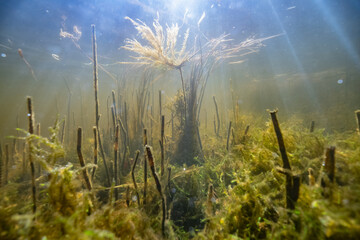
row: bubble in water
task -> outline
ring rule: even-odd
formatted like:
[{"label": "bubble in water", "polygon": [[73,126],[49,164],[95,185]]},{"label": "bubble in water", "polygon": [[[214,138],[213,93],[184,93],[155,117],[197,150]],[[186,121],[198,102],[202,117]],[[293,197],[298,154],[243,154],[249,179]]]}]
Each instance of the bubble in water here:
[{"label": "bubble in water", "polygon": [[135,202],[137,201],[137,196],[135,195],[133,196],[132,197],[132,201]]},{"label": "bubble in water", "polygon": [[26,115],[29,117],[32,115],[29,113]]},{"label": "bubble in water", "polygon": [[186,168],[183,168],[184,171],[186,171]]},{"label": "bubble in water", "polygon": [[215,203],[216,202],[216,198],[214,197],[212,197],[211,200],[212,203]]},{"label": "bubble in water", "polygon": [[339,84],[343,84],[344,80],[343,82],[343,79],[340,79],[336,82]]},{"label": "bubble in water", "polygon": [[5,58],[6,57],[8,56],[4,53],[1,53],[1,57]]},{"label": "bubble in water", "polygon": [[173,187],[171,190],[172,193],[175,193],[176,191],[175,187],[174,189]]}]

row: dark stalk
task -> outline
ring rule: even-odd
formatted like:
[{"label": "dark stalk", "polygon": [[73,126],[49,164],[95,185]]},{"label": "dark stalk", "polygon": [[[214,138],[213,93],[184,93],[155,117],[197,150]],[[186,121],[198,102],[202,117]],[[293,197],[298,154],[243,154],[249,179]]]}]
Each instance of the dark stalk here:
[{"label": "dark stalk", "polygon": [[97,134],[97,130],[95,125],[93,128],[94,144],[94,164],[97,165],[93,167],[92,172],[92,180],[94,180],[94,178],[98,162],[98,153]]},{"label": "dark stalk", "polygon": [[273,123],[274,129],[277,137],[279,148],[281,155],[283,163],[283,167],[284,171],[279,171],[284,174],[285,174],[286,178],[286,207],[289,209],[293,209],[295,208],[295,204],[298,198],[299,194],[300,181],[300,177],[292,175],[289,160],[287,155],[285,146],[283,138],[278,121],[276,113],[277,113],[277,110],[273,110],[275,111],[270,111],[271,118]]},{"label": "dark stalk", "polygon": [[156,187],[160,195],[162,202],[162,225],[161,223],[162,229],[162,235],[165,236],[165,226],[166,210],[165,199],[163,195],[162,190],[161,184],[158,176],[155,170],[154,160],[152,152],[149,146],[147,144],[145,147],[149,164],[152,175],[155,181]]},{"label": "dark stalk", "polygon": [[359,134],[360,132],[360,110],[356,110],[355,112],[357,123],[358,129]]},{"label": "dark stalk", "polygon": [[219,136],[220,132],[220,120],[218,108],[217,102],[215,96],[213,96],[213,100],[215,105],[217,120],[217,130],[216,135]]},{"label": "dark stalk", "polygon": [[5,179],[4,184],[7,185],[8,183],[8,177],[9,165],[8,167],[9,163],[9,151],[8,149],[9,147],[7,143],[5,146]]},{"label": "dark stalk", "polygon": [[335,146],[331,146],[326,149],[325,157],[324,170],[326,177],[321,179],[321,185],[324,189],[324,196],[327,197],[331,197],[332,193],[332,188],[335,178],[335,150],[336,150]]},{"label": "dark stalk", "polygon": [[136,151],[136,155],[132,168],[131,173],[132,179],[134,186],[135,191],[137,199],[138,206],[140,206],[140,197],[138,191],[137,185],[135,179],[135,169],[139,156],[140,151],[138,150]]},{"label": "dark stalk", "polygon": [[0,143],[0,187],[2,187],[2,173],[3,159],[2,149],[2,145]]},{"label": "dark stalk", "polygon": [[[145,207],[146,203],[147,187],[147,164],[146,157],[146,153],[144,150],[144,183],[143,200],[143,204]],[[147,131],[148,130],[144,129],[143,136],[143,140],[144,148],[147,144]]]},{"label": "dark stalk", "polygon": [[102,145],[100,132],[99,127],[100,114],[99,113],[98,89],[98,72],[97,53],[96,34],[95,29],[95,25],[92,25],[92,40],[93,60],[93,73],[94,83],[95,103],[95,118],[96,126],[98,137],[98,142],[102,159],[103,159],[105,169],[107,178],[107,182],[108,186],[111,186],[111,183],[110,176],[108,168],[104,151]]},{"label": "dark stalk", "polygon": [[310,133],[314,132],[315,122],[316,121],[311,121],[310,129]]},{"label": "dark stalk", "polygon": [[[114,170],[115,186],[119,185],[118,184],[118,168],[117,164],[118,160],[117,157],[118,153],[119,141],[119,123],[118,125],[117,123],[115,132],[114,149]],[[115,201],[119,200],[118,199],[118,190],[119,189],[115,188]]]},{"label": "dark stalk", "polygon": [[[33,161],[32,142],[31,137],[28,138],[29,155],[29,159],[31,170],[32,191],[33,207],[33,213],[36,213],[36,207],[37,209],[36,200],[36,194],[35,175],[35,166]],[[32,101],[31,97],[27,97],[28,118],[29,122],[29,132],[31,135],[34,134],[34,119],[32,107]]]},{"label": "dark stalk", "polygon": [[164,157],[164,132],[165,118],[163,114],[161,117],[161,138],[160,142],[161,152],[161,177],[165,176],[164,175],[165,170],[164,167],[164,160],[165,162]]},{"label": "dark stalk", "polygon": [[83,175],[86,185],[87,188],[90,192],[92,189],[92,185],[90,179],[88,175],[87,169],[85,166],[85,161],[84,161],[81,149],[82,145],[82,129],[83,128],[79,127],[77,133],[77,153],[81,167],[83,168],[82,171]]},{"label": "dark stalk", "polygon": [[227,138],[227,143],[226,148],[228,152],[229,150],[229,142],[231,131],[232,121],[230,121],[229,124]]}]

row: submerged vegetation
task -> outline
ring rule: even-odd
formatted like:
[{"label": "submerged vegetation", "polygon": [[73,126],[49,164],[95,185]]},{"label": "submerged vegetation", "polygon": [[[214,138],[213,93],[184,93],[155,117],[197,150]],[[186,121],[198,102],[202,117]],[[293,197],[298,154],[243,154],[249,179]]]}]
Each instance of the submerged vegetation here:
[{"label": "submerged vegetation", "polygon": [[[123,83],[116,81],[118,89],[108,94],[107,117],[100,114],[98,75],[97,51],[95,26],[92,26],[93,74],[95,101],[95,120],[91,128],[71,126],[58,116],[47,136],[41,136],[40,130],[34,131],[36,120],[36,98],[27,97],[29,128],[16,130],[22,135],[10,137],[13,151],[9,151],[9,144],[0,144],[0,239],[249,239],[358,239],[360,235],[360,139],[359,130],[332,134],[316,127],[314,120],[309,128],[307,123],[296,117],[283,121],[277,117],[277,111],[271,111],[266,119],[249,115],[235,105],[229,113],[230,120],[226,128],[218,109],[217,97],[205,95],[206,86],[213,70],[220,62],[258,51],[264,41],[271,38],[253,39],[231,45],[226,35],[201,43],[202,39],[196,37],[192,47],[188,49],[190,32],[186,30],[180,48],[177,43],[180,28],[176,25],[168,26],[165,31],[157,19],[153,22],[154,31],[144,23],[129,19],[148,46],[135,39],[128,39],[124,48],[137,54],[135,64],[148,65],[132,95],[121,87]],[[181,87],[166,106],[166,112],[159,90],[159,106],[155,106],[153,84],[155,80],[156,67],[179,70]],[[205,96],[214,101],[214,129],[207,126],[207,120],[200,122],[201,105]],[[61,36],[70,38],[80,50],[77,42],[82,33],[75,27],[73,35],[61,30]],[[359,109],[355,113],[359,129]],[[159,109],[159,116],[155,116],[155,107]],[[241,62],[237,59],[231,63]]]}]

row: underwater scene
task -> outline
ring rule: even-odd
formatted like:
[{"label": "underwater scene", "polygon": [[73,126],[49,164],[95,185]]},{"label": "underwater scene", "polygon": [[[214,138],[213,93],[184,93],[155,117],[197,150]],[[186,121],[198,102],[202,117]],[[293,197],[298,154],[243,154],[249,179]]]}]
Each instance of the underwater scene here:
[{"label": "underwater scene", "polygon": [[58,1],[35,0],[1,1],[0,17],[0,239],[324,239],[360,239],[360,0],[318,0],[80,0]]}]

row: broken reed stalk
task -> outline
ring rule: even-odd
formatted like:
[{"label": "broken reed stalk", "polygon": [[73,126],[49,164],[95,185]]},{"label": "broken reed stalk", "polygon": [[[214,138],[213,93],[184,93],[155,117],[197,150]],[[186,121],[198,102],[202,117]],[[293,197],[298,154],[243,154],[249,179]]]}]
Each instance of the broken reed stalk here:
[{"label": "broken reed stalk", "polygon": [[6,144],[5,147],[5,179],[4,184],[7,185],[8,183],[8,177],[9,165],[8,167],[9,163],[9,155],[8,144]]},{"label": "broken reed stalk", "polygon": [[92,29],[92,40],[93,60],[93,75],[94,83],[95,103],[95,118],[96,126],[98,137],[98,142],[102,159],[103,159],[105,169],[107,178],[107,182],[108,186],[111,186],[111,183],[110,176],[108,168],[104,151],[102,145],[100,132],[99,127],[99,122],[100,116],[99,111],[98,90],[98,72],[97,53],[96,34],[95,29],[95,25],[91,25]]},{"label": "broken reed stalk", "polygon": [[285,146],[282,134],[280,128],[276,113],[277,113],[277,110],[273,110],[275,111],[270,111],[271,118],[273,123],[274,129],[277,137],[279,148],[281,155],[283,163],[283,169],[285,169],[285,171],[279,171],[284,174],[285,174],[286,178],[286,207],[289,209],[293,209],[295,208],[295,204],[298,198],[299,194],[300,181],[300,177],[292,175],[289,160],[287,155]]},{"label": "broken reed stalk", "polygon": [[360,133],[360,110],[356,110],[355,112],[357,123],[358,129],[358,133]]},{"label": "broken reed stalk", "polygon": [[61,133],[60,141],[63,146],[64,141],[65,129],[66,120],[64,118],[63,123]]},{"label": "broken reed stalk", "polygon": [[23,143],[23,147],[22,162],[22,167],[23,175],[25,175],[26,171],[26,142]]},{"label": "broken reed stalk", "polygon": [[134,186],[135,191],[137,199],[138,206],[140,206],[140,199],[137,186],[135,179],[135,169],[138,159],[140,151],[138,150],[136,151],[136,155],[132,168],[131,173],[132,179]]},{"label": "broken reed stalk", "polygon": [[215,105],[216,110],[217,122],[217,128],[216,135],[219,136],[220,132],[220,120],[218,108],[217,102],[215,96],[213,96],[213,100]]},{"label": "broken reed stalk", "polygon": [[216,136],[217,134],[216,121],[216,117],[214,114],[214,122],[213,120],[214,128],[214,132]]},{"label": "broken reed stalk", "polygon": [[165,170],[164,167],[164,160],[165,162],[164,157],[164,129],[165,121],[165,117],[163,114],[161,117],[161,138],[160,142],[161,152],[161,177],[165,176],[164,175]]},{"label": "broken reed stalk", "polygon": [[311,121],[310,129],[310,133],[314,132],[315,122],[316,121]]},{"label": "broken reed stalk", "polygon": [[211,184],[209,184],[208,191],[206,207],[206,214],[209,218],[210,217],[213,215],[213,202],[214,194],[213,185]]},{"label": "broken reed stalk", "polygon": [[130,204],[130,187],[128,186],[126,190],[126,204],[128,208]]},{"label": "broken reed stalk", "polygon": [[227,139],[227,143],[226,148],[228,152],[229,150],[229,143],[231,131],[232,121],[229,122],[228,132]]},{"label": "broken reed stalk", "polygon": [[147,144],[145,147],[150,168],[152,175],[155,181],[156,187],[160,195],[162,202],[162,225],[161,223],[162,229],[162,235],[165,236],[165,222],[166,212],[165,199],[163,195],[162,190],[161,184],[158,176],[155,170],[154,160],[152,152],[149,146]]},{"label": "broken reed stalk", "polygon": [[[33,161],[32,143],[31,137],[28,138],[29,155],[29,159],[31,170],[31,177],[32,189],[33,209],[33,213],[36,213],[36,207],[37,209],[36,200],[36,194],[35,175],[35,166]],[[27,97],[27,104],[29,125],[29,132],[31,135],[34,134],[34,118],[32,105],[32,101],[31,97]]]},{"label": "broken reed stalk", "polygon": [[[147,205],[146,204],[147,187],[147,164],[146,157],[146,153],[144,150],[144,182],[143,199],[143,206]],[[147,144],[147,131],[148,130],[144,129],[143,136],[143,140],[144,148]]]},{"label": "broken reed stalk", "polygon": [[[118,125],[117,123],[115,132],[114,149],[114,170],[115,186],[119,185],[118,184],[118,166],[117,162],[118,162],[117,156],[118,154],[119,136],[119,123]],[[118,199],[118,190],[119,189],[115,188],[115,201],[119,200]]]},{"label": "broken reed stalk", "polygon": [[83,175],[86,185],[87,188],[90,192],[92,189],[92,187],[90,179],[88,175],[87,169],[85,166],[85,161],[84,161],[81,149],[82,145],[82,129],[80,126],[77,131],[77,153],[81,167],[83,168],[82,171]]},{"label": "broken reed stalk", "polygon": [[97,134],[97,130],[95,125],[93,128],[94,144],[94,165],[95,165],[92,170],[92,180],[94,180],[94,178],[97,166],[98,158],[98,153]]},{"label": "broken reed stalk", "polygon": [[3,162],[2,159],[3,161],[2,155],[3,157],[2,152],[2,147],[0,142],[0,187],[2,187],[2,170]]},{"label": "broken reed stalk", "polygon": [[162,117],[162,105],[161,92],[163,91],[159,90],[159,110],[160,120]]},{"label": "broken reed stalk", "polygon": [[321,180],[321,185],[324,189],[324,196],[327,197],[331,197],[332,193],[332,188],[334,183],[335,177],[335,150],[336,150],[335,146],[331,146],[326,149],[325,157],[324,170],[326,177],[323,177]]},{"label": "broken reed stalk", "polygon": [[244,133],[243,137],[241,139],[242,144],[246,139],[250,126],[251,125],[247,125],[245,130]]}]

